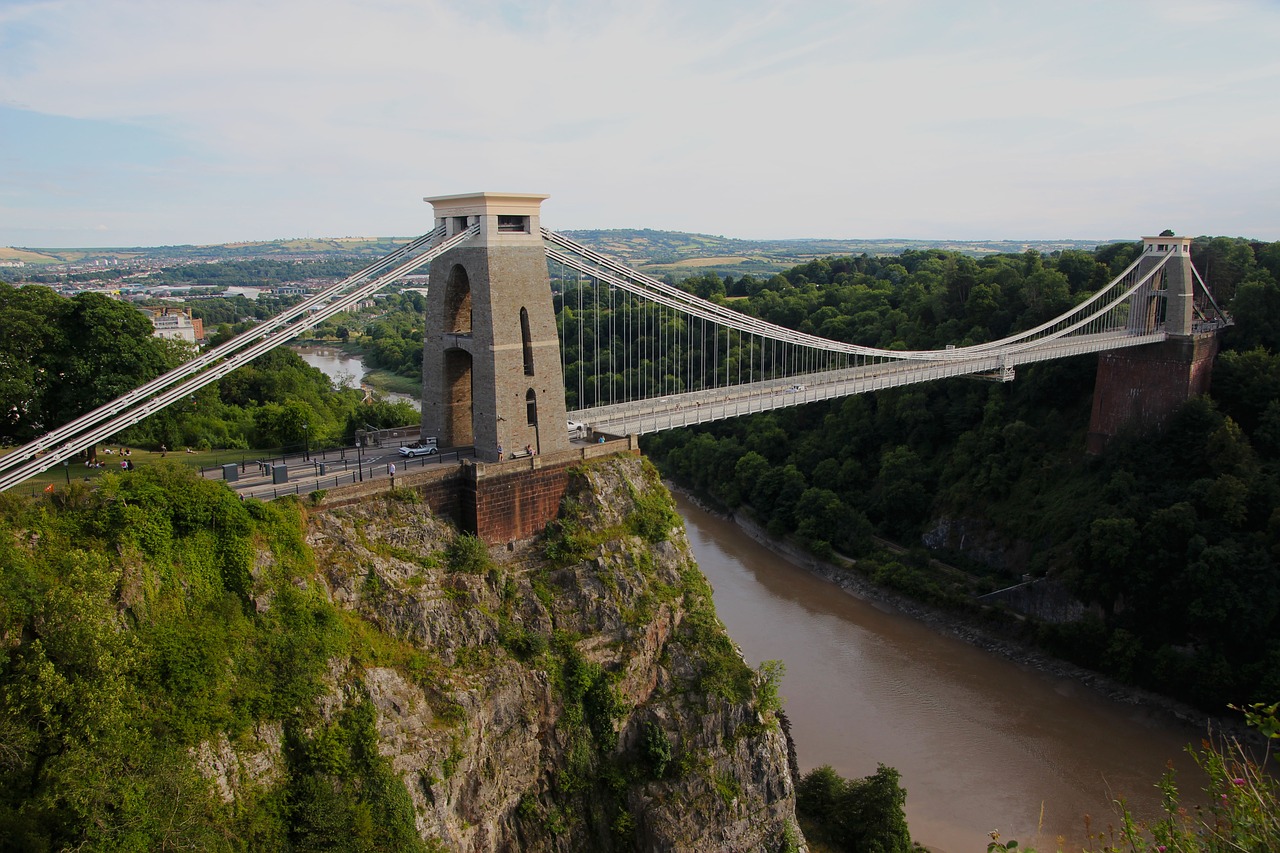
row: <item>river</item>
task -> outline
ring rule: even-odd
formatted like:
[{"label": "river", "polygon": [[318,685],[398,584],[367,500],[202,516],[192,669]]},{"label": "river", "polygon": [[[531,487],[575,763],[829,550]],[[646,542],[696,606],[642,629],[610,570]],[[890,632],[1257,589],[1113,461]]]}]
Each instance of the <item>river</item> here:
[{"label": "river", "polygon": [[[320,370],[327,375],[336,386],[346,386],[356,388],[364,387],[362,382],[365,371],[361,357],[343,350],[319,345],[292,347],[307,364]],[[376,391],[388,400],[409,402],[417,410],[421,411],[421,401],[416,396],[386,391]]]},{"label": "river", "polygon": [[1085,838],[1084,814],[1093,815],[1095,833],[1115,822],[1110,800],[1123,794],[1138,816],[1155,817],[1160,803],[1155,785],[1172,758],[1185,788],[1202,787],[1184,746],[1199,742],[1204,732],[1153,711],[1107,699],[1078,682],[996,656],[942,633],[889,607],[857,597],[759,545],[736,526],[676,496],[697,561],[712,585],[717,612],[753,667],[764,659],[782,659],[787,669],[782,685],[802,773],[826,763],[848,778],[871,775],[879,762],[897,769],[907,793],[907,816],[914,841],[950,853],[985,851],[991,829],[1051,852],[1061,838],[1078,850]]}]

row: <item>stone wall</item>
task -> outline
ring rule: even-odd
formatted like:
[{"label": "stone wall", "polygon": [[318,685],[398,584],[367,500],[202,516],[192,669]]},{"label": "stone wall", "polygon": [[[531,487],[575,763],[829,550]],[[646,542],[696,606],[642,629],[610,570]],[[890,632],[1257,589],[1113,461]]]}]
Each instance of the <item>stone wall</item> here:
[{"label": "stone wall", "polygon": [[[449,465],[428,466],[412,473],[402,474],[396,478],[397,488],[411,488],[420,495],[423,501],[436,514],[459,524],[464,516],[462,498],[465,488],[465,468],[463,463]],[[321,505],[326,508],[346,507],[367,501],[379,494],[385,494],[391,490],[391,481],[385,477],[326,490]]]},{"label": "stone wall", "polygon": [[1161,428],[1174,411],[1193,396],[1208,392],[1213,361],[1220,345],[1215,332],[1170,339],[1158,344],[1127,348],[1102,353],[1099,358],[1087,447],[1089,453],[1099,453],[1111,438],[1128,429],[1147,431]]}]

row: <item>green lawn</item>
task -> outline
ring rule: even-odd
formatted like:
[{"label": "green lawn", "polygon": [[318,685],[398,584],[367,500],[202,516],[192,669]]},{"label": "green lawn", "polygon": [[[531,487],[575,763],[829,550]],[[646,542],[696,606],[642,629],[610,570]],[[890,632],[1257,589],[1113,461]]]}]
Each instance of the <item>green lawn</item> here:
[{"label": "green lawn", "polygon": [[[162,458],[167,462],[194,468],[218,467],[223,464],[248,462],[280,456],[281,448],[258,449],[246,449],[199,451],[188,453],[183,450],[170,451],[163,456],[159,451],[132,449],[129,459],[138,467],[159,462]],[[48,484],[65,485],[69,480],[95,480],[107,471],[120,471],[121,456],[116,453],[107,456],[99,450],[98,461],[102,462],[102,468],[91,469],[86,467],[83,460],[73,460],[66,466],[59,464],[9,490],[18,494],[35,494],[41,492]],[[300,452],[300,448],[289,448],[290,453]]]}]

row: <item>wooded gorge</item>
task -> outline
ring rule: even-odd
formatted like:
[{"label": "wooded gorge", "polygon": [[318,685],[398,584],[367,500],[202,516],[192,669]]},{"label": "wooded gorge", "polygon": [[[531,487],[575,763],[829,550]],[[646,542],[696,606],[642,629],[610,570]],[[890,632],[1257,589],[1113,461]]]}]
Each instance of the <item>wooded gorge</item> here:
[{"label": "wooded gorge", "polygon": [[[921,537],[947,523],[973,530],[968,548],[939,555],[984,578],[981,589],[997,589],[1026,574],[1055,577],[1097,612],[1083,621],[1059,625],[1027,623],[1015,630],[1052,653],[1219,713],[1230,702],[1272,701],[1280,692],[1280,360],[1280,245],[1203,237],[1193,243],[1193,259],[1236,322],[1226,333],[1210,396],[1189,401],[1160,435],[1121,435],[1097,458],[1083,452],[1097,358],[1091,356],[1023,367],[1008,385],[958,379],[831,401],[646,438],[642,446],[668,475],[726,509],[752,512],[776,535],[793,535],[821,556],[837,551],[856,557],[874,579],[936,604],[972,612],[971,597],[929,571]],[[764,281],[704,277],[685,284],[714,298],[742,292],[733,305],[762,318],[837,339],[889,348],[922,349],[989,341],[1056,315],[1123,269],[1138,251],[1135,244],[1114,244],[1089,253],[1003,255],[977,259],[935,251],[815,261]],[[876,533],[914,549],[900,558],[875,548]]]}]

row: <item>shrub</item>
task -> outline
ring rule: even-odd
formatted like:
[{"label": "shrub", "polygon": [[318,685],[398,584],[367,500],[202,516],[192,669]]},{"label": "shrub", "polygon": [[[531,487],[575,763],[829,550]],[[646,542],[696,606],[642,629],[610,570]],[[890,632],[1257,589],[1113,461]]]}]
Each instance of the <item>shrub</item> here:
[{"label": "shrub", "polygon": [[654,722],[646,722],[642,749],[644,758],[648,765],[652,779],[662,779],[672,756],[672,747],[669,739],[664,729]]},{"label": "shrub", "polygon": [[[1280,851],[1280,783],[1270,769],[1258,764],[1235,738],[1204,741],[1199,752],[1187,747],[1209,784],[1203,789],[1208,796],[1207,805],[1189,809],[1180,805],[1180,793],[1171,770],[1161,781],[1163,816],[1148,824],[1136,822],[1123,801],[1116,801],[1120,829],[1093,837],[1089,849],[1104,853],[1167,853],[1228,853],[1232,851]],[[1244,710],[1248,723],[1272,740],[1280,739],[1280,721],[1276,720],[1280,704],[1256,705]],[[1019,849],[1034,853],[1031,848],[1020,848],[1016,840],[1002,842],[998,832],[992,832],[988,853],[1005,853]]]},{"label": "shrub", "polygon": [[493,566],[485,543],[473,534],[465,533],[455,538],[446,551],[446,562],[449,572],[461,572],[471,574],[486,574]]},{"label": "shrub", "polygon": [[659,483],[640,493],[633,493],[634,509],[625,519],[626,531],[654,544],[667,540],[671,530],[679,526],[682,522],[665,489]]}]

